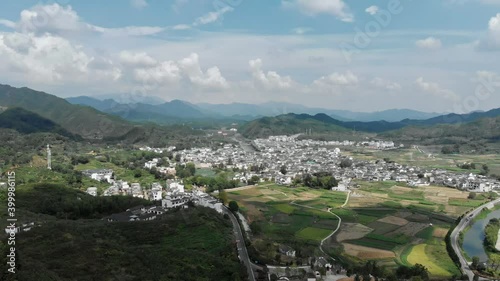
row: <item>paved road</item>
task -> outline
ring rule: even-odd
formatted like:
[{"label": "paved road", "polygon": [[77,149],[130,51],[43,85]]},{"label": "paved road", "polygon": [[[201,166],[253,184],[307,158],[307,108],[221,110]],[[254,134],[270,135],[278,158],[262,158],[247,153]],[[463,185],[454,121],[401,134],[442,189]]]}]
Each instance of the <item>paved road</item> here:
[{"label": "paved road", "polygon": [[238,221],[234,215],[227,207],[223,207],[224,213],[228,214],[231,221],[233,225],[233,233],[235,236],[236,242],[238,249],[238,254],[240,259],[244,264],[247,270],[248,276],[248,281],[256,281],[253,269],[254,267],[249,258],[245,243],[244,237],[240,226]]},{"label": "paved road", "polygon": [[455,228],[450,237],[453,249],[460,259],[461,269],[464,274],[468,276],[469,280],[472,281],[475,274],[473,272],[470,268],[469,264],[461,252],[458,240],[459,233],[463,231],[468,225],[471,220],[480,213],[483,208],[490,204],[496,204],[500,202],[500,198],[482,205],[475,209],[464,217]]}]

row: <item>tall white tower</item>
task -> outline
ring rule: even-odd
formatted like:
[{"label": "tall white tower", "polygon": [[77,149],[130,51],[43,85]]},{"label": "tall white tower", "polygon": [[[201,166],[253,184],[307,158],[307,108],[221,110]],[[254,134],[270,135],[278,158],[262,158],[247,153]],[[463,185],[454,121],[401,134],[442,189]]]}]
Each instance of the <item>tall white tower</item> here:
[{"label": "tall white tower", "polygon": [[47,144],[47,167],[50,171],[51,169],[51,151],[50,146],[51,145]]}]

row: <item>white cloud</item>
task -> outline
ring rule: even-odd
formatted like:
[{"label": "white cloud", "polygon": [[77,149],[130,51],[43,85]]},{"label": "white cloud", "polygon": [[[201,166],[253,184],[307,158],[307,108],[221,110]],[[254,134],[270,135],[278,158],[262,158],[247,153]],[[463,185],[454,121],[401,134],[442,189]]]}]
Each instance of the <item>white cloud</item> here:
[{"label": "white cloud", "polygon": [[268,71],[266,75],[262,69],[262,64],[263,66],[262,60],[259,58],[254,60],[250,60],[249,63],[254,81],[254,83],[267,89],[286,89],[291,88],[294,82],[289,76],[280,76],[277,72],[273,71]]},{"label": "white cloud", "polygon": [[180,69],[176,63],[172,61],[164,61],[153,67],[145,68],[139,68],[134,70],[134,78],[138,81],[146,84],[155,86],[175,83],[179,82],[181,78],[181,74]]},{"label": "white cloud", "polygon": [[146,0],[130,0],[130,5],[135,8],[138,9],[142,9],[148,6],[148,4]]},{"label": "white cloud", "polygon": [[29,9],[23,10],[20,14],[20,18],[18,22],[12,22],[4,19],[0,19],[0,24],[15,29],[20,32],[32,32],[38,34],[42,34],[46,32],[63,35],[72,34],[76,32],[95,32],[112,36],[139,36],[157,34],[167,29],[163,27],[145,26],[131,26],[119,28],[107,28],[89,24],[83,21],[73,9],[69,5],[65,7],[55,3],[50,5],[37,5]]},{"label": "white cloud", "polygon": [[492,31],[496,32],[500,31],[500,13],[499,13],[495,15],[497,16],[491,18],[489,22],[489,30]]},{"label": "white cloud", "polygon": [[194,23],[193,24],[194,26],[203,25],[215,22],[221,19],[225,13],[233,11],[234,9],[228,6],[225,6],[225,7],[221,9],[214,12],[210,12],[196,19]]},{"label": "white cloud", "polygon": [[190,56],[179,61],[179,65],[181,70],[185,73],[192,83],[198,86],[214,89],[225,89],[229,87],[229,86],[226,80],[222,75],[218,67],[213,67],[208,69],[206,73],[202,72],[199,62],[199,58],[198,54],[194,53],[190,55]]},{"label": "white cloud", "polygon": [[56,84],[71,81],[75,82],[104,80],[109,79],[116,80],[121,77],[121,70],[110,61],[101,61],[97,58],[84,52],[81,46],[75,45],[63,38],[49,34],[45,34],[41,36],[36,36],[33,34],[10,33],[0,35],[0,57],[3,63],[1,68],[6,68],[37,81],[43,81],[49,84]]},{"label": "white cloud", "polygon": [[323,76],[313,82],[313,85],[325,86],[329,87],[342,86],[353,86],[357,84],[358,84],[359,80],[357,76],[350,71],[346,71],[348,72],[342,74],[342,73],[335,72],[331,74],[328,76]]},{"label": "white cloud", "polygon": [[350,12],[349,8],[345,2],[341,0],[282,0],[282,5],[285,7],[291,7],[295,8],[299,10],[303,13],[307,15],[312,16],[320,14],[329,14],[334,16],[340,20],[346,22],[354,22],[354,15]]},{"label": "white cloud", "polygon": [[441,40],[434,37],[428,37],[428,38],[416,41],[416,45],[418,48],[432,50],[440,49],[442,46]]},{"label": "white cloud", "polygon": [[292,32],[296,34],[301,35],[312,31],[313,30],[312,28],[302,27],[298,27],[293,29],[292,28]]},{"label": "white cloud", "polygon": [[0,20],[0,25],[2,25],[6,27],[14,29],[16,27],[16,23],[9,20],[1,19]]},{"label": "white cloud", "polygon": [[364,11],[371,15],[373,15],[378,14],[376,13],[380,10],[379,9],[377,6],[373,5],[369,7]]},{"label": "white cloud", "polygon": [[490,18],[488,25],[488,30],[486,35],[477,42],[477,46],[476,46],[478,50],[484,50],[488,51],[495,50],[500,50],[500,13],[497,13],[495,17]]},{"label": "white cloud", "polygon": [[379,77],[375,77],[370,83],[370,84],[379,88],[380,88],[392,91],[400,90],[402,88],[400,84],[398,83],[385,80]]},{"label": "white cloud", "polygon": [[419,89],[423,91],[445,99],[453,100],[455,101],[459,99],[458,95],[456,94],[452,91],[447,89],[443,89],[440,85],[436,83],[428,82],[424,81],[423,77],[419,77],[415,82]]},{"label": "white cloud", "polygon": [[120,62],[126,65],[135,66],[152,66],[158,63],[157,62],[157,61],[144,52],[138,53],[134,53],[127,51],[122,51],[119,56]]},{"label": "white cloud", "polygon": [[176,25],[171,28],[174,30],[186,30],[191,29],[191,26],[186,24],[178,24],[180,25]]}]

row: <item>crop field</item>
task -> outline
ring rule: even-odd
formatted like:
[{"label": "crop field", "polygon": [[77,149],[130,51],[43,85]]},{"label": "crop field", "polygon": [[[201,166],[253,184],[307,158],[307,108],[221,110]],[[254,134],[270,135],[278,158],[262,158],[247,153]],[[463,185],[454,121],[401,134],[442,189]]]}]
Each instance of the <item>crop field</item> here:
[{"label": "crop field", "polygon": [[319,242],[326,237],[333,231],[331,230],[326,229],[311,227],[306,227],[296,233],[296,236],[301,239],[308,240],[313,240]]},{"label": "crop field", "polygon": [[386,182],[357,182],[361,187],[352,194],[347,207],[357,208],[363,206],[397,208],[406,207],[414,211],[431,212],[441,212],[453,217],[457,217],[469,210],[486,202],[486,198],[482,196],[478,196],[474,199],[468,199],[469,192],[462,191],[450,188],[437,186],[419,187],[414,188],[399,186],[397,182],[388,181]]},{"label": "crop field", "polygon": [[413,265],[418,263],[424,265],[429,271],[432,276],[439,277],[451,277],[452,275],[459,274],[459,270],[448,255],[443,241],[437,241],[433,240],[430,244],[419,244],[414,246],[410,248],[406,256],[403,257],[402,260],[409,265]]},{"label": "crop field", "polygon": [[[340,249],[340,253],[343,257],[357,261],[375,259],[387,266],[394,267],[401,263],[411,265],[417,261],[432,268],[431,275],[439,277],[457,274],[457,269],[447,254],[443,239],[457,214],[446,209],[451,207],[470,209],[466,207],[449,205],[467,199],[469,193],[441,187],[432,187],[411,188],[399,186],[394,182],[365,183],[351,194],[348,204],[343,208],[339,208],[345,201],[346,193],[304,188],[290,188],[272,185],[262,185],[235,191],[227,190],[229,200],[237,200],[250,223],[258,223],[260,231],[254,234],[252,239],[258,242],[258,251],[269,260],[273,260],[276,253],[276,245],[284,244],[299,248],[318,249],[319,242],[330,234],[338,226],[338,221],[334,215],[326,212],[327,208],[343,219],[339,230],[332,238],[327,240],[325,245],[326,249]],[[484,198],[469,201],[483,202]],[[379,203],[374,198],[381,198],[383,203]],[[364,204],[355,204],[361,200]]]}]

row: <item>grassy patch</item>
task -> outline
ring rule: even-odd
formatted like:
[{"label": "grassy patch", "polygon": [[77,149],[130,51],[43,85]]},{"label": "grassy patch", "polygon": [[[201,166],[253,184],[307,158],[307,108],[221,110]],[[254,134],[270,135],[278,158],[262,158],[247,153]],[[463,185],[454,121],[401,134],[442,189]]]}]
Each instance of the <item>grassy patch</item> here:
[{"label": "grassy patch", "polygon": [[312,227],[308,227],[303,229],[296,233],[297,238],[307,240],[313,240],[319,242],[326,237],[333,231],[331,230],[324,229]]},{"label": "grassy patch", "polygon": [[278,204],[272,205],[272,207],[281,212],[287,214],[292,214],[294,212],[296,208],[293,206],[289,204],[284,203],[282,204]]},{"label": "grassy patch", "polygon": [[433,227],[427,227],[419,232],[415,235],[416,237],[421,238],[427,240],[431,239],[433,236],[433,235],[435,228]]},{"label": "grassy patch", "polygon": [[452,276],[452,273],[435,262],[435,258],[431,257],[430,256],[432,250],[426,248],[434,247],[426,244],[420,244],[413,247],[410,254],[408,255],[407,260],[409,264],[413,265],[418,263],[424,265],[429,271],[432,276],[447,277]]},{"label": "grassy patch", "polygon": [[381,240],[364,237],[364,238],[359,239],[355,240],[351,240],[345,241],[345,242],[357,245],[374,248],[378,249],[387,250],[391,251],[396,248],[399,244],[394,242],[388,241],[381,241]]}]

